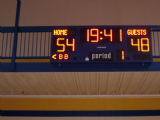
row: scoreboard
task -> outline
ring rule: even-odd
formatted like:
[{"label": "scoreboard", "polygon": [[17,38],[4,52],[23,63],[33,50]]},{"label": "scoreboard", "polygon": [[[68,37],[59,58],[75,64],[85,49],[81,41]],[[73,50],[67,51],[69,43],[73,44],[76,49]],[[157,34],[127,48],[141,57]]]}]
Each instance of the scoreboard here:
[{"label": "scoreboard", "polygon": [[55,26],[52,32],[51,49],[51,55],[50,60],[52,63],[61,62],[72,62],[70,63],[80,62],[85,63],[83,62],[97,63],[101,62],[105,63],[116,62],[152,62],[151,35],[151,29],[144,26],[73,26],[69,27]]}]

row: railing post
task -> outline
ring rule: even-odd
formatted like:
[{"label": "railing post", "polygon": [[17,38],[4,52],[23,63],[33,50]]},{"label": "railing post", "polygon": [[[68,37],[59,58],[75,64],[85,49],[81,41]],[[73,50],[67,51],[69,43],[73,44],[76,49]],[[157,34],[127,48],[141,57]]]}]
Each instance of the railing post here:
[{"label": "railing post", "polygon": [[17,44],[17,40],[18,36],[17,38],[18,34],[18,27],[20,12],[20,8],[21,0],[17,0],[17,7],[16,14],[15,25],[14,38],[13,44],[12,57],[11,67],[11,71],[13,72],[15,68],[15,60],[16,56]]}]

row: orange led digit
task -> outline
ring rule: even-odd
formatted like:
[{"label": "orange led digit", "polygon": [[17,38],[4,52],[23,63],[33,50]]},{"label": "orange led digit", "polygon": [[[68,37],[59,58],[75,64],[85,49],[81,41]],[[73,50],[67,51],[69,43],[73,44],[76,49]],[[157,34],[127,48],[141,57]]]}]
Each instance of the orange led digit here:
[{"label": "orange led digit", "polygon": [[124,60],[124,51],[122,51],[122,60]]},{"label": "orange led digit", "polygon": [[[144,52],[149,52],[150,51],[149,46],[149,38],[141,38],[141,51]],[[148,49],[144,49],[144,46],[148,47],[146,48]],[[144,43],[144,41],[147,41],[147,43]]]},{"label": "orange led digit", "polygon": [[120,42],[122,42],[122,29],[120,29]]},{"label": "orange led digit", "polygon": [[[96,38],[96,40],[91,40],[91,42],[98,42],[99,40],[99,30],[97,29],[90,29],[90,36],[95,36]],[[93,34],[93,31],[96,31],[96,34]]]},{"label": "orange led digit", "polygon": [[64,54],[64,59],[67,60],[68,60],[69,57],[68,54]]},{"label": "orange led digit", "polygon": [[123,50],[117,50],[117,61],[125,61],[125,51]]},{"label": "orange led digit", "polygon": [[59,60],[62,60],[63,58],[63,54],[59,54]]},{"label": "orange led digit", "polygon": [[59,44],[60,39],[61,40],[65,40],[65,38],[57,38],[57,46],[62,46],[64,48],[61,50],[57,50],[57,52],[64,52],[65,50],[65,45],[63,44]]},{"label": "orange led digit", "polygon": [[89,42],[89,29],[87,29],[87,42]]},{"label": "orange led digit", "polygon": [[139,39],[137,39],[137,44],[133,43],[133,38],[131,38],[131,45],[133,46],[137,46],[138,47],[138,51],[140,51],[140,48]]},{"label": "orange led digit", "polygon": [[66,39],[66,45],[68,46],[72,46],[72,51],[75,51],[75,39],[71,39],[73,40],[72,44],[70,44],[68,43],[68,39]]},{"label": "orange led digit", "polygon": [[106,34],[106,29],[104,29],[104,36],[109,36],[110,38],[111,43],[113,41],[112,36],[112,29],[110,29],[110,34]]}]

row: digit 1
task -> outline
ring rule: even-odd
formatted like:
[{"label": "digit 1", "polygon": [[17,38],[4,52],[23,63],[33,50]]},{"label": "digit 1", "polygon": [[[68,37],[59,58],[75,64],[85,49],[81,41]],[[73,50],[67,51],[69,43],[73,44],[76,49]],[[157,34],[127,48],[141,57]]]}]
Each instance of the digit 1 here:
[{"label": "digit 1", "polygon": [[89,29],[87,29],[87,42],[89,42]]},{"label": "digit 1", "polygon": [[[91,40],[91,42],[98,42],[99,40],[99,30],[97,29],[91,29],[90,31],[90,35],[93,36],[97,37],[96,38],[96,40]],[[93,34],[93,31],[96,31],[96,34]]]},{"label": "digit 1", "polygon": [[138,47],[138,51],[140,51],[140,48],[139,39],[137,39],[137,44],[133,43],[133,38],[131,38],[131,45],[133,46],[137,46]]},{"label": "digit 1", "polygon": [[124,50],[122,50],[122,60],[124,60]]},{"label": "digit 1", "polygon": [[123,50],[117,50],[117,61],[124,61],[125,59],[125,51]]},{"label": "digit 1", "polygon": [[122,42],[122,29],[120,29],[120,42]]},{"label": "digit 1", "polygon": [[[141,38],[141,51],[144,52],[149,52],[150,51],[149,48],[149,39],[147,38]],[[147,43],[145,44],[142,42],[145,40],[147,40]],[[147,46],[147,50],[144,50],[144,46]]]}]

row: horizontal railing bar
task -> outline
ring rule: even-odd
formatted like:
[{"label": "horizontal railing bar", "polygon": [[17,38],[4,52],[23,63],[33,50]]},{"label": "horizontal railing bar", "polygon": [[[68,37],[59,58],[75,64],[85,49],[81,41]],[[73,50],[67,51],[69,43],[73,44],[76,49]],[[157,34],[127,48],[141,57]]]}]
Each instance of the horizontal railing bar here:
[{"label": "horizontal railing bar", "polygon": [[19,27],[18,30],[18,32],[50,32],[55,28],[53,27]]},{"label": "horizontal railing bar", "polygon": [[160,56],[152,56],[152,58],[160,58]]},{"label": "horizontal railing bar", "polygon": [[160,31],[160,28],[151,28],[151,31]]},{"label": "horizontal railing bar", "polygon": [[[70,27],[68,28],[73,28],[82,27],[80,26],[31,26],[27,27],[23,26],[25,27],[18,27],[18,32],[50,32],[55,28],[57,27],[60,28],[64,29]],[[118,26],[119,27],[126,27],[126,26],[131,27],[135,27],[133,26],[140,27],[146,27],[151,28],[151,31],[160,31],[160,27],[159,25],[151,26],[146,25],[146,26],[144,25],[140,26],[136,25],[138,26],[134,25],[129,25],[131,26],[127,25],[123,25],[125,26]],[[16,27],[0,27],[0,31],[4,33],[10,32],[14,32],[15,28]],[[109,26],[115,27],[117,26],[115,26],[111,25]],[[86,27],[88,26],[83,26]],[[108,25],[107,26],[108,28]]]},{"label": "horizontal railing bar", "polygon": [[5,33],[14,32],[15,28],[16,27],[0,27],[0,32]]},{"label": "horizontal railing bar", "polygon": [[0,59],[11,59],[13,57],[1,57]]}]

